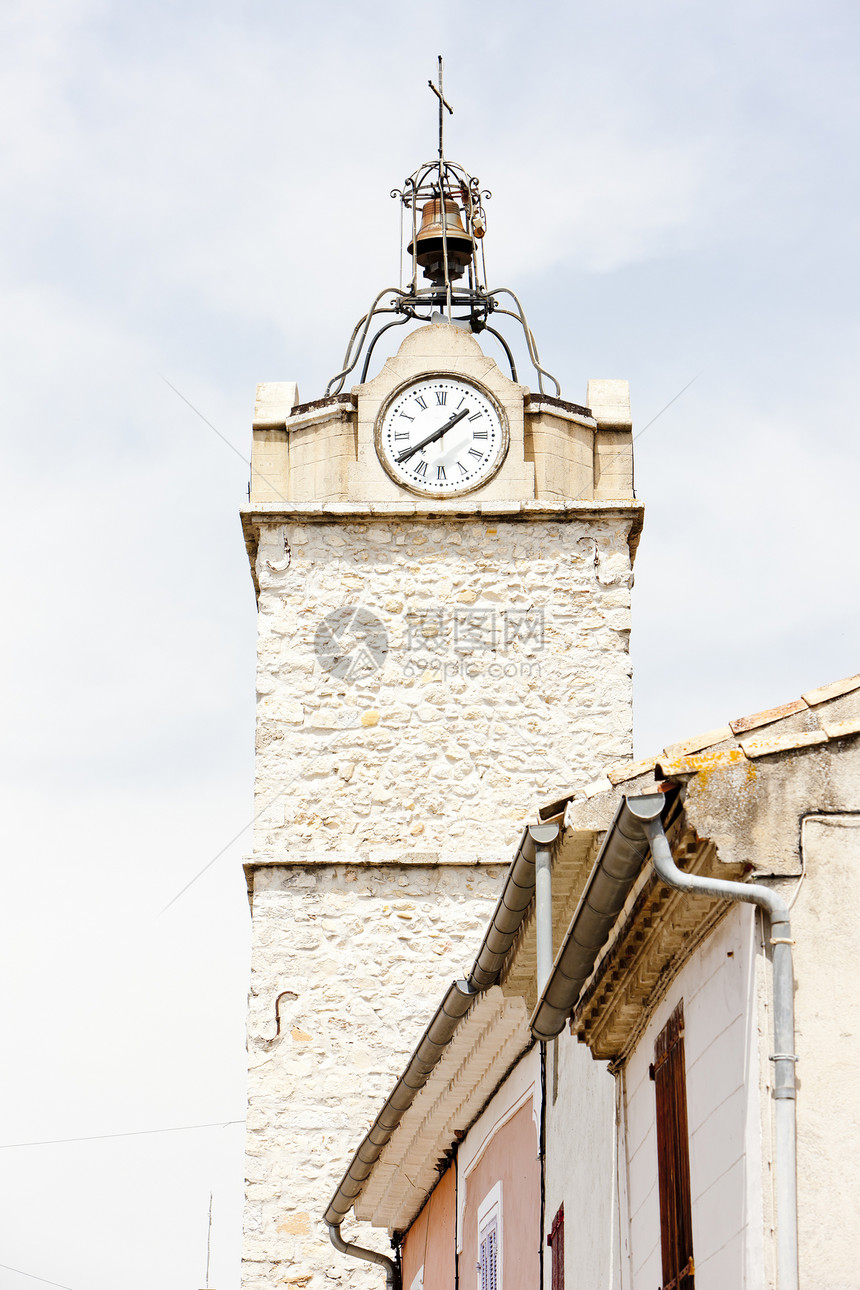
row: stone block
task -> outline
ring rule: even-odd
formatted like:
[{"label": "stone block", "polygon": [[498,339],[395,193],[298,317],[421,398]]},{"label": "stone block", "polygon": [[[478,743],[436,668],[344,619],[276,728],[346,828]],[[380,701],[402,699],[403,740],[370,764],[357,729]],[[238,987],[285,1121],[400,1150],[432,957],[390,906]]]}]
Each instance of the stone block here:
[{"label": "stone block", "polygon": [[255,429],[269,429],[275,427],[283,427],[292,410],[299,402],[298,385],[294,382],[266,382],[257,384],[253,424]]},{"label": "stone block", "polygon": [[590,379],[587,384],[586,403],[600,429],[632,430],[632,421],[628,381],[621,379]]}]

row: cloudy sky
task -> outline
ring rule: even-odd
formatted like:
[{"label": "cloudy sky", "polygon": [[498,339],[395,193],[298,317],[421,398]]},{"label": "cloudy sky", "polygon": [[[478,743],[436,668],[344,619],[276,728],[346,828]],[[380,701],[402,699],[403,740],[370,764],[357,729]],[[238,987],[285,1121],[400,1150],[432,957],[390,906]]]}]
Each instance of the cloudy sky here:
[{"label": "cloudy sky", "polygon": [[[241,1200],[248,919],[240,862],[251,812],[255,606],[236,512],[245,492],[255,382],[297,379],[303,399],[319,398],[366,303],[398,275],[398,215],[388,191],[434,150],[435,112],[427,81],[445,54],[449,152],[493,190],[486,247],[491,279],[519,291],[548,365],[571,400],[583,401],[589,376],[629,377],[638,427],[637,484],[648,510],[636,573],[634,650],[638,753],[857,671],[858,263],[858,13],[845,0],[753,0],[511,4],[509,0],[357,2],[7,0],[0,14],[2,124],[2,395],[4,450],[4,863],[0,926],[3,1096],[0,1100],[0,1288],[18,1290],[45,1281],[78,1290],[193,1290],[205,1284],[208,1200],[214,1194],[210,1286],[237,1290]],[[226,444],[162,379],[166,378],[230,443]]]}]

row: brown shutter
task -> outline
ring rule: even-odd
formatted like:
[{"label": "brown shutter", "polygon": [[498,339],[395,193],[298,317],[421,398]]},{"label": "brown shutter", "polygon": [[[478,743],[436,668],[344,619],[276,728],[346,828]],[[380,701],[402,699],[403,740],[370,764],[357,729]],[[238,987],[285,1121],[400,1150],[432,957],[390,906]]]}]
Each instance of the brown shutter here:
[{"label": "brown shutter", "polygon": [[554,1218],[550,1232],[547,1238],[547,1243],[551,1250],[551,1290],[564,1290],[564,1206],[562,1205]]},{"label": "brown shutter", "polygon": [[694,1290],[694,1276],[689,1151],[685,1071],[683,1002],[680,1002],[656,1041],[652,1074],[656,1090],[656,1114],[663,1290]]}]

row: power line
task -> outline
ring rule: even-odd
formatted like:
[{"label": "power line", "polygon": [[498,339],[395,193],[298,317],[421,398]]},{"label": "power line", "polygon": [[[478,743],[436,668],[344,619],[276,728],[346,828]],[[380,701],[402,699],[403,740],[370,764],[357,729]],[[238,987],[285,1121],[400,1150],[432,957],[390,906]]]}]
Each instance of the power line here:
[{"label": "power line", "polygon": [[[164,382],[229,448],[247,465],[253,469],[253,465],[235,445],[183,394],[165,377],[159,372],[160,377]],[[273,482],[257,470],[255,474],[259,480],[269,486],[282,501],[288,501]]]},{"label": "power line", "polygon": [[203,413],[162,374],[158,373],[162,381],[209,427],[247,466],[248,460],[240,450],[210,421],[205,417]]},{"label": "power line", "polygon": [[209,1290],[210,1263],[211,1247],[212,1220],[213,1192],[210,1190],[208,1216],[207,1243],[206,1268],[206,1275],[205,1282],[206,1290]]},{"label": "power line", "polygon": [[8,1265],[0,1264],[0,1268],[11,1271],[17,1274],[52,1286],[59,1287],[59,1290],[71,1290],[71,1288],[52,1281],[42,1277],[37,1276],[19,1269],[14,1268]]},{"label": "power line", "polygon": [[237,1119],[210,1123],[179,1126],[173,1126],[165,1128],[131,1131],[64,1138],[5,1144],[0,1144],[0,1150],[101,1140],[124,1138],[134,1136],[142,1136],[214,1128],[222,1128],[245,1123],[244,1119]]},{"label": "power line", "polygon": [[[198,873],[183,886],[160,911],[156,918],[159,918],[189,890],[215,863],[258,819],[287,789],[280,791],[256,813],[220,851],[208,861]],[[297,776],[298,772],[287,782],[287,788]]]},{"label": "power line", "polygon": [[[640,438],[663,414],[670,407],[689,389],[702,374],[701,370],[665,405],[640,429],[632,436],[631,443]],[[614,455],[601,465],[603,470],[621,458],[627,456],[627,449],[622,450]],[[592,485],[588,485],[572,500],[579,501]]]},{"label": "power line", "polygon": [[702,374],[700,371],[653,417],[633,437],[634,440],[639,438],[676,400],[681,397]]}]

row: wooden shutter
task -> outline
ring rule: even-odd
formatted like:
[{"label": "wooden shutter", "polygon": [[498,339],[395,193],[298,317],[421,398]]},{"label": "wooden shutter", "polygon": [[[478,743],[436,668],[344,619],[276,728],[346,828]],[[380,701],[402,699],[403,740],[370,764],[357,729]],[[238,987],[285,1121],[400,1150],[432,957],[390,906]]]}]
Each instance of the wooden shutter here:
[{"label": "wooden shutter", "polygon": [[564,1206],[562,1205],[554,1218],[550,1232],[547,1238],[547,1243],[551,1250],[551,1290],[564,1290]]},{"label": "wooden shutter", "polygon": [[683,1002],[680,1002],[656,1041],[654,1063],[651,1072],[656,1087],[656,1114],[663,1290],[694,1290],[694,1275],[689,1150],[686,1093]]},{"label": "wooden shutter", "polygon": [[497,1222],[493,1218],[486,1228],[482,1231],[480,1241],[480,1290],[499,1290],[497,1270],[498,1265],[497,1252]]}]

